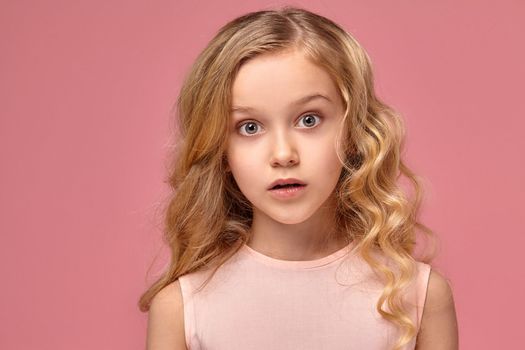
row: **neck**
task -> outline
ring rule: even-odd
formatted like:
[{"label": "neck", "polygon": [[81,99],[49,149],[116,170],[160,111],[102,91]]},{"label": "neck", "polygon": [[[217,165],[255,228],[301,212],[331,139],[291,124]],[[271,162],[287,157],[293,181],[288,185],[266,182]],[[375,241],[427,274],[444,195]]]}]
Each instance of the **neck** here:
[{"label": "neck", "polygon": [[250,234],[250,238],[247,245],[256,250],[264,254],[277,259],[298,261],[301,260],[313,260],[321,258],[330,254],[346,246],[349,242],[344,236],[337,231],[335,223],[335,211],[333,206],[323,206],[315,213],[306,220],[300,223],[294,224],[285,224],[275,220],[262,212],[254,209],[253,221]]}]

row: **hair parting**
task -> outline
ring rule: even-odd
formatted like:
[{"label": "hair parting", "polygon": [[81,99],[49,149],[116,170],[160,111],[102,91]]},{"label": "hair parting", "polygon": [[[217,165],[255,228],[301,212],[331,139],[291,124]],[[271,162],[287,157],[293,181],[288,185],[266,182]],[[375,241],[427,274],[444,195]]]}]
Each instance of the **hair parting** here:
[{"label": "hair parting", "polygon": [[[219,267],[231,257],[248,241],[252,215],[250,203],[240,191],[227,167],[225,156],[232,98],[231,93],[234,77],[243,63],[259,55],[276,54],[296,49],[329,73],[339,90],[346,110],[338,141],[338,156],[344,168],[336,188],[337,202],[336,223],[348,240],[356,243],[355,248],[382,281],[384,288],[375,309],[402,332],[394,349],[400,349],[417,335],[417,328],[408,315],[402,293],[415,274],[416,233],[421,232],[432,240],[432,254],[417,259],[429,264],[435,254],[435,235],[430,229],[418,221],[422,192],[421,179],[412,172],[402,159],[404,143],[404,125],[400,115],[376,96],[370,58],[357,41],[339,25],[320,15],[296,7],[286,6],[278,9],[252,12],[232,20],[222,27],[197,58],[184,80],[176,105],[176,142],[169,157],[167,182],[172,190],[163,210],[164,221],[163,234],[171,253],[170,265],[143,294],[139,301],[140,311],[148,311],[152,299],[160,290],[184,274],[203,269],[210,269],[211,274],[201,288],[211,279]],[[415,191],[412,197],[404,192],[399,182],[403,176]],[[376,258],[379,251],[387,260]]]}]

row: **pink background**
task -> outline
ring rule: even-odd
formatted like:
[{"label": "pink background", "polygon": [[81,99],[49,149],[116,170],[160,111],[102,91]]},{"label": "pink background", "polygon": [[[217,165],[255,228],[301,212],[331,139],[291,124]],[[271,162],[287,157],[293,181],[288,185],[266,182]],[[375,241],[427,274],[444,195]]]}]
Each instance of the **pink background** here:
[{"label": "pink background", "polygon": [[[147,317],[135,306],[139,296],[166,262],[166,251],[161,244],[157,206],[166,192],[163,163],[170,126],[168,115],[185,72],[219,27],[238,15],[283,2],[241,1],[194,3],[187,1],[10,1],[0,4],[0,155],[1,159],[0,234],[0,349],[144,349]],[[292,3],[321,13],[346,27],[368,51],[374,64],[378,94],[406,117],[408,138],[405,154],[409,165],[424,179],[427,190],[421,219],[441,237],[441,253],[434,266],[450,278],[455,294],[462,349],[510,349],[524,343],[523,322],[525,283],[523,268],[524,244],[523,213],[525,172],[523,162],[525,116],[523,103],[525,10],[521,1],[344,1],[305,1]],[[156,254],[160,253],[148,278],[145,273]]]}]

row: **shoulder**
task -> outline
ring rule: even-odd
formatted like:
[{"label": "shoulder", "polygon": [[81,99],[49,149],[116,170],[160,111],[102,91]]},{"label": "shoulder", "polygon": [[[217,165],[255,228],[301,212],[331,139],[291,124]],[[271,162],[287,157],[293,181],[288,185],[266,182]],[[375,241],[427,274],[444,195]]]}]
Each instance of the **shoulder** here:
[{"label": "shoulder", "polygon": [[417,344],[416,349],[420,350],[435,349],[458,349],[458,328],[452,289],[448,279],[438,271],[431,269],[429,274],[428,283],[420,330],[417,337]]},{"label": "shoulder", "polygon": [[147,350],[162,350],[166,349],[177,350],[186,350],[184,325],[183,301],[179,279],[166,286],[157,293],[152,300],[148,314],[147,345]]},{"label": "shoulder", "polygon": [[450,306],[453,302],[453,293],[448,279],[443,275],[439,272],[431,268],[429,277],[426,302],[425,303],[425,310],[427,307],[433,308],[437,308]]}]

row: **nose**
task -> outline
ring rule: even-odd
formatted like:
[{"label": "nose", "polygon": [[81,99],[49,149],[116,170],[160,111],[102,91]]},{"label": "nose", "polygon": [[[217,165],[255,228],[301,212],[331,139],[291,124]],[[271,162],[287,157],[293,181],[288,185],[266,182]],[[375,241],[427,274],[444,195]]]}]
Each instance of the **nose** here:
[{"label": "nose", "polygon": [[270,164],[274,167],[278,166],[287,167],[295,165],[299,163],[299,156],[296,148],[292,139],[289,135],[284,132],[281,132],[274,138],[273,143],[272,154]]}]

